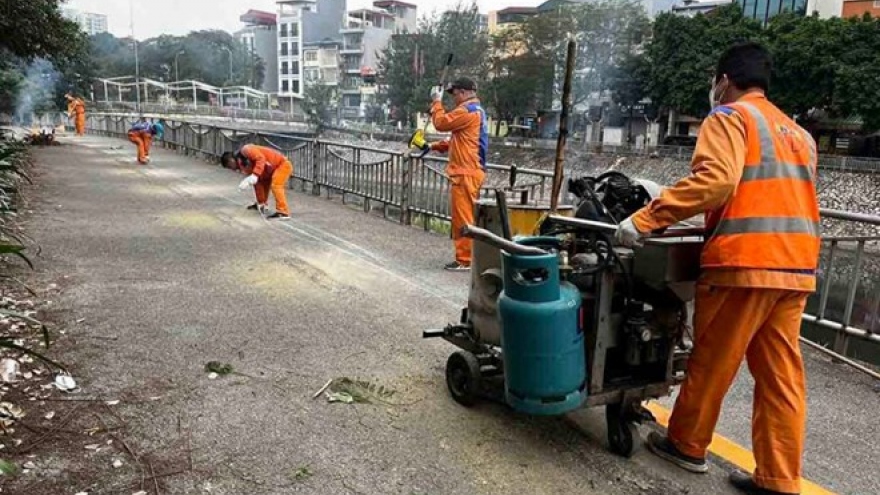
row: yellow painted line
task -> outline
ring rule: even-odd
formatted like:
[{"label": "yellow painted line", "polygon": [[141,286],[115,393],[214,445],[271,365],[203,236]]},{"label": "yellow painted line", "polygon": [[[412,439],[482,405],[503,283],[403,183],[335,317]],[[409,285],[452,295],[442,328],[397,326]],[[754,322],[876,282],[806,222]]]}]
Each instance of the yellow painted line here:
[{"label": "yellow painted line", "polygon": [[[754,472],[756,465],[752,452],[732,441],[718,434],[713,434],[712,441],[709,447],[709,451],[742,469],[748,472]],[[644,406],[653,413],[658,423],[665,428],[668,427],[669,418],[671,413],[668,409],[654,402],[648,402]],[[802,478],[801,487],[801,495],[835,495],[835,493]]]}]

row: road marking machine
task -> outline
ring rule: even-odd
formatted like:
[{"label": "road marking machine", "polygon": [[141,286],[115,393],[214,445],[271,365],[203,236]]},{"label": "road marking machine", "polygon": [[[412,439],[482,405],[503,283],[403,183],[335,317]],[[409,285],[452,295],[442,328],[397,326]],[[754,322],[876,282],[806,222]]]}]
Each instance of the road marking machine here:
[{"label": "road marking machine", "polygon": [[644,240],[643,245],[630,249],[613,244],[616,224],[650,201],[659,188],[614,171],[569,182],[569,190],[581,200],[572,216],[546,214],[533,235],[512,236],[503,192],[498,191],[499,201],[482,200],[476,205],[476,225],[465,226],[464,234],[474,239],[469,297],[458,323],[423,333],[424,338],[442,338],[459,348],[446,362],[446,380],[452,399],[467,407],[482,398],[502,402],[518,412],[535,415],[561,415],[585,407],[605,406],[610,451],[629,458],[640,444],[636,424],[655,420],[642,402],[667,396],[683,379],[691,344],[690,321],[703,241],[701,228],[686,224],[677,225]]}]

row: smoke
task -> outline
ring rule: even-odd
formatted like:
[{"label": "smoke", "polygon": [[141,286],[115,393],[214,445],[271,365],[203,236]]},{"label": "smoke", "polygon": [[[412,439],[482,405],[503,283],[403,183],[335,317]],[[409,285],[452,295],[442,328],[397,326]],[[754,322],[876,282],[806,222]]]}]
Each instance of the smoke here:
[{"label": "smoke", "polygon": [[53,111],[57,111],[57,104],[55,100],[57,86],[61,76],[52,63],[44,59],[36,59],[25,67],[23,71],[24,78],[20,84],[15,106],[15,120],[21,125],[30,125],[33,121],[35,114]]}]

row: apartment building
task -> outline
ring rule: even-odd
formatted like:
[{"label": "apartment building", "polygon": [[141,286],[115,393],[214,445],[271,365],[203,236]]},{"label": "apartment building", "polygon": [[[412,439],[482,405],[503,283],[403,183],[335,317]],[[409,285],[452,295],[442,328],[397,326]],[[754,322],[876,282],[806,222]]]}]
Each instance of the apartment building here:
[{"label": "apartment building", "polygon": [[306,86],[313,83],[336,86],[339,82],[339,52],[342,46],[342,41],[328,39],[321,41],[304,43],[303,59],[304,75],[304,79]]},{"label": "apartment building", "polygon": [[251,54],[258,56],[263,61],[265,70],[263,82],[258,89],[271,93],[278,91],[278,77],[279,73],[278,62],[278,23],[276,14],[252,9],[240,17],[240,21],[246,25],[243,29],[235,33],[236,39],[248,48]]},{"label": "apartment building", "polygon": [[348,119],[363,119],[368,107],[376,102],[379,53],[387,46],[393,35],[416,31],[417,7],[412,4],[391,0],[380,0],[373,3],[373,8],[360,9],[349,12],[346,24],[340,31],[342,38],[342,45],[339,52],[341,71],[340,87],[342,111],[342,117]]},{"label": "apartment building", "polygon": [[305,84],[303,56],[305,45],[325,40],[339,39],[344,24],[346,12],[346,0],[278,0],[278,33],[277,37],[278,83],[278,97],[296,99],[302,98]]},{"label": "apartment building", "polygon": [[108,17],[103,14],[84,12],[75,9],[65,8],[62,11],[62,15],[66,18],[79,24],[81,29],[91,36],[96,34],[108,32]]}]

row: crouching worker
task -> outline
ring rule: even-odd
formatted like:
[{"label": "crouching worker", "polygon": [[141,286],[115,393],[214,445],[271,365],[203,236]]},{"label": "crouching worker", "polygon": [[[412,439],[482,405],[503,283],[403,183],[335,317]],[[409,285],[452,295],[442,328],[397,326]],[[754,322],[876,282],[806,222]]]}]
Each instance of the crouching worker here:
[{"label": "crouching worker", "polygon": [[227,168],[237,169],[248,176],[239,184],[239,189],[244,190],[251,185],[254,189],[257,202],[247,208],[264,212],[267,208],[269,190],[275,198],[276,211],[267,218],[286,220],[290,218],[290,213],[285,194],[285,189],[293,171],[293,165],[285,156],[272,148],[248,144],[243,146],[236,152],[226,152],[221,157],[221,165]]},{"label": "crouching worker", "polygon": [[138,122],[134,123],[128,132],[128,139],[137,146],[137,163],[144,164],[148,163],[149,159],[148,155],[152,137],[152,125],[142,117]]}]

